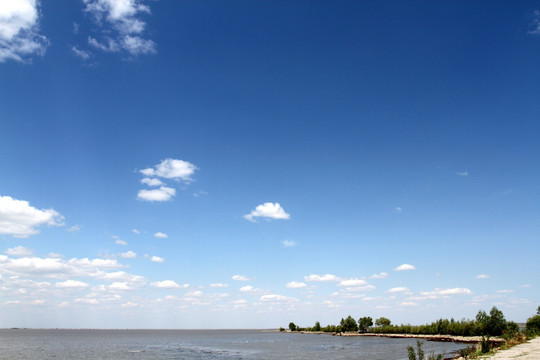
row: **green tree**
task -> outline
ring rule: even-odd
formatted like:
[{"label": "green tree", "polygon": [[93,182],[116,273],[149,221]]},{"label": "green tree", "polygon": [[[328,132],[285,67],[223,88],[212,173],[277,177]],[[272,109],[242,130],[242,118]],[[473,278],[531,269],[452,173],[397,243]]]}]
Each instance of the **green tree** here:
[{"label": "green tree", "polygon": [[530,335],[540,334],[540,305],[537,310],[537,314],[529,318],[526,323],[526,329],[527,333],[532,334]]},{"label": "green tree", "polygon": [[342,328],[343,332],[353,332],[358,331],[358,325],[356,321],[350,315],[345,319],[342,318],[340,324]]},{"label": "green tree", "polygon": [[489,328],[489,334],[495,336],[500,336],[506,328],[507,326],[507,322],[502,311],[501,311],[494,306],[490,311]]},{"label": "green tree", "polygon": [[289,326],[290,331],[296,331],[297,327],[294,323],[295,322],[291,322],[290,321]]},{"label": "green tree", "polygon": [[388,318],[383,317],[379,317],[381,318],[376,319],[375,324],[377,326],[388,326],[392,323],[391,322]]},{"label": "green tree", "polygon": [[315,324],[315,325],[313,329],[313,331],[317,331],[317,332],[321,331],[321,326],[319,321],[318,320]]},{"label": "green tree", "polygon": [[371,317],[363,317],[358,320],[359,330],[359,331],[363,333],[367,332],[369,327],[373,326],[373,321]]}]

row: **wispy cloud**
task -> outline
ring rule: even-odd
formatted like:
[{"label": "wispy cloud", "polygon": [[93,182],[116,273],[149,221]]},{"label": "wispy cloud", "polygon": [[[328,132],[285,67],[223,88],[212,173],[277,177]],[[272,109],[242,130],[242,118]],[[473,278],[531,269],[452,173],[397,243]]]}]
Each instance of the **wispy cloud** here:
[{"label": "wispy cloud", "polygon": [[166,233],[160,232],[156,232],[154,235],[154,237],[163,239],[168,238],[168,235]]},{"label": "wispy cloud", "polygon": [[531,26],[531,30],[528,31],[529,34],[540,35],[540,12],[539,10],[535,10],[537,11],[534,11],[534,15],[533,20]]},{"label": "wispy cloud", "polygon": [[421,292],[421,295],[431,297],[439,297],[455,295],[468,295],[473,294],[471,290],[467,288],[454,288],[444,289],[436,288],[435,290],[431,291]]},{"label": "wispy cloud", "polygon": [[255,222],[257,217],[260,217],[270,219],[289,219],[291,214],[286,213],[279,203],[274,203],[268,202],[261,205],[258,205],[255,209],[250,212],[252,213],[242,216],[246,219],[252,222]]},{"label": "wispy cloud", "polygon": [[17,247],[7,249],[4,253],[11,256],[26,256],[26,257],[34,255],[33,254],[33,250],[30,249],[22,246],[15,246]]},{"label": "wispy cloud", "polygon": [[29,57],[33,55],[43,56],[49,44],[48,39],[39,33],[39,0],[18,0],[16,1],[2,1],[0,4],[0,62],[4,62],[9,59],[21,62],[29,61]]},{"label": "wispy cloud", "polygon": [[476,276],[476,279],[489,279],[490,277],[490,275],[486,274],[480,274]]},{"label": "wispy cloud", "polygon": [[43,209],[41,210],[31,206],[28,201],[14,199],[8,196],[0,196],[0,234],[10,235],[19,238],[25,238],[40,232],[36,228],[43,225],[56,226],[60,226],[64,225],[64,217],[53,209]]},{"label": "wispy cloud", "polygon": [[284,247],[293,247],[297,245],[296,242],[288,240],[283,240],[282,243]]},{"label": "wispy cloud", "polygon": [[464,177],[470,176],[469,175],[468,171],[466,171],[458,172],[460,171],[456,172],[456,175]]},{"label": "wispy cloud", "polygon": [[91,57],[90,52],[80,49],[75,46],[74,45],[71,49],[72,53],[76,56],[83,60],[87,60]]},{"label": "wispy cloud", "polygon": [[137,254],[135,252],[131,251],[126,251],[128,252],[120,253],[119,255],[121,258],[126,259],[132,259],[137,257]]},{"label": "wispy cloud", "polygon": [[84,10],[93,18],[97,27],[101,30],[102,36],[100,40],[89,36],[88,43],[96,49],[107,52],[116,52],[125,51],[131,55],[136,56],[144,54],[151,54],[156,52],[156,45],[152,40],[142,37],[146,27],[146,22],[142,20],[142,17],[151,13],[150,7],[144,4],[142,0],[82,0],[86,6]]},{"label": "wispy cloud", "polygon": [[213,288],[226,288],[230,285],[222,283],[221,283],[214,283],[210,284],[210,287]]},{"label": "wispy cloud", "polygon": [[385,272],[382,272],[378,274],[374,274],[369,277],[372,279],[383,279],[388,277],[389,275],[389,274]]}]

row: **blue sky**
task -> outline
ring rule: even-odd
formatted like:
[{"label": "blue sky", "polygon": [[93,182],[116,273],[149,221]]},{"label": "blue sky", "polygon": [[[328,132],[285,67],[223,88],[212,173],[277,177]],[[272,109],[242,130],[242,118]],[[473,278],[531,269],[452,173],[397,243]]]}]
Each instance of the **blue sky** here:
[{"label": "blue sky", "polygon": [[253,328],[286,326],[290,320],[302,325],[337,323],[342,316],[386,316],[396,323],[425,323],[441,317],[472,318],[481,309],[500,308],[510,320],[525,321],[539,306],[540,156],[540,1],[367,2],[355,1],[193,1],[85,0],[69,2],[18,0],[0,4],[0,303],[0,327],[199,328]]}]

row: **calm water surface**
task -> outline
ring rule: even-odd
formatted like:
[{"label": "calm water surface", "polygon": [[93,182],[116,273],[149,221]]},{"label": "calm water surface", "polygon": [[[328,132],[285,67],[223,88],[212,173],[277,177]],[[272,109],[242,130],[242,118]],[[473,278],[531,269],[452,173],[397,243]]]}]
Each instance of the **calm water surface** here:
[{"label": "calm water surface", "polygon": [[[0,358],[13,360],[24,359],[111,359],[119,360],[130,359],[183,359],[187,360],[228,359],[262,360],[285,359],[299,360],[310,359],[333,360],[337,359],[364,360],[407,360],[407,346],[417,344],[415,339],[393,339],[370,337],[337,337],[328,335],[306,334],[296,334],[250,330],[60,330],[5,329],[0,331]],[[452,343],[424,342],[426,354],[433,350],[437,353],[449,354],[467,346],[460,344]]]}]

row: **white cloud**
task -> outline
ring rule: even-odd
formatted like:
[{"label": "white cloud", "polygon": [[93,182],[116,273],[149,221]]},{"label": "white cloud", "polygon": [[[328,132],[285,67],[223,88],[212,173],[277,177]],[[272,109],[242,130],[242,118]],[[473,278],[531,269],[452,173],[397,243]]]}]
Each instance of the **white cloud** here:
[{"label": "white cloud", "polygon": [[213,288],[225,288],[229,286],[228,284],[220,283],[214,283],[210,284],[210,287]]},{"label": "white cloud", "polygon": [[249,214],[242,216],[246,219],[252,222],[256,222],[254,218],[259,217],[275,219],[289,219],[291,214],[286,213],[284,209],[280,205],[279,203],[274,203],[268,202],[261,205],[259,205]]},{"label": "white cloud", "polygon": [[67,280],[65,281],[56,283],[55,286],[59,288],[85,288],[89,286],[87,283],[81,281],[75,280]]},{"label": "white cloud", "polygon": [[11,256],[26,256],[24,257],[32,256],[33,254],[33,250],[27,248],[22,246],[15,246],[17,247],[7,249],[4,253]]},{"label": "white cloud", "polygon": [[176,189],[168,187],[162,186],[158,189],[147,190],[145,189],[139,190],[137,197],[141,200],[150,201],[169,201],[172,197],[176,195]]},{"label": "white cloud", "polygon": [[469,175],[468,171],[465,171],[461,172],[456,172],[456,175],[466,177]]},{"label": "white cloud", "polygon": [[415,266],[408,264],[403,264],[393,269],[396,271],[406,271],[415,270]]},{"label": "white cloud", "polygon": [[407,292],[410,290],[406,287],[395,287],[390,289],[386,292],[391,293],[396,293]]},{"label": "white cloud", "polygon": [[166,288],[170,289],[177,288],[186,288],[190,286],[187,284],[180,285],[174,281],[172,280],[165,280],[163,281],[159,281],[151,283],[150,285],[154,287],[161,288]]},{"label": "white cloud", "polygon": [[74,225],[70,227],[66,230],[69,232],[79,232],[80,230],[80,226],[78,225]]},{"label": "white cloud", "polygon": [[254,290],[254,287],[250,285],[246,285],[248,286],[244,286],[239,289],[240,292],[250,292]]},{"label": "white cloud", "polygon": [[476,279],[488,279],[491,277],[487,274],[480,274],[476,276]]},{"label": "white cloud", "polygon": [[162,263],[166,261],[162,258],[157,256],[152,256],[150,259],[150,261],[158,263]]},{"label": "white cloud", "polygon": [[101,271],[115,269],[123,266],[113,259],[91,259],[85,258],[81,259],[73,258],[69,260],[65,260],[60,258],[49,258],[27,257],[12,259],[4,255],[0,255],[0,271],[12,275],[38,275],[43,277],[58,278],[73,276],[95,276]]},{"label": "white cloud", "polygon": [[168,235],[166,233],[160,232],[156,232],[154,235],[154,237],[159,238],[163,238],[161,239],[168,238]]},{"label": "white cloud", "polygon": [[77,303],[88,304],[94,305],[99,304],[99,301],[97,299],[93,298],[79,298],[75,299],[76,304]]},{"label": "white cloud", "polygon": [[[150,10],[149,6],[142,4],[142,0],[83,0],[86,5],[85,11],[92,15],[96,23],[102,30],[104,37],[108,44],[106,45],[93,38],[89,38],[89,43],[93,46],[107,52],[117,52],[121,49],[134,56],[142,54],[156,53],[156,44],[151,40],[145,39],[140,36],[144,31],[146,27],[146,23],[139,17],[144,14],[150,14]],[[110,39],[111,35],[116,38]]]},{"label": "white cloud", "polygon": [[515,290],[507,289],[503,289],[501,290],[497,290],[496,293],[504,294],[507,293],[513,293],[514,291]]},{"label": "white cloud", "polygon": [[135,234],[140,234],[140,231],[137,229],[132,229],[132,232]]},{"label": "white cloud", "polygon": [[399,304],[402,306],[409,307],[411,307],[420,306],[416,303],[412,302],[403,302]]},{"label": "white cloud", "polygon": [[342,280],[338,285],[338,286],[351,287],[364,286],[369,285],[367,282],[367,281],[360,279],[345,279],[347,280]]},{"label": "white cloud", "polygon": [[280,303],[281,302],[298,302],[298,300],[294,298],[281,295],[273,294],[267,294],[269,295],[264,295],[260,297],[259,301],[264,302]]},{"label": "white cloud", "polygon": [[140,182],[149,186],[160,186],[165,184],[160,180],[156,178],[143,178]]},{"label": "white cloud", "polygon": [[297,245],[296,242],[288,240],[284,240],[282,243],[284,247],[293,247]]},{"label": "white cloud", "polygon": [[100,271],[91,275],[99,279],[107,281],[113,281],[128,282],[141,284],[145,283],[145,278],[141,276],[137,275],[130,274],[126,272],[122,271],[108,272],[109,273]]},{"label": "white cloud", "polygon": [[383,279],[389,276],[389,274],[385,272],[382,272],[378,274],[374,274],[369,277],[372,279]]},{"label": "white cloud", "polygon": [[115,241],[115,244],[125,246],[128,244],[126,241],[118,239],[118,240]]},{"label": "white cloud", "polygon": [[133,288],[126,282],[113,282],[112,284],[108,286],[108,289],[112,290],[121,291],[132,290]]},{"label": "white cloud", "polygon": [[305,276],[304,279],[306,281],[324,282],[339,281],[341,280],[337,276],[330,274],[321,275],[311,274],[311,275]]},{"label": "white cloud", "polygon": [[289,288],[295,289],[302,288],[306,287],[306,284],[302,282],[293,281],[286,284],[286,287]]},{"label": "white cloud", "polygon": [[137,257],[137,254],[135,252],[131,251],[127,251],[127,252],[118,254],[120,257],[126,259],[132,259]]},{"label": "white cloud", "polygon": [[39,11],[39,0],[19,0],[17,1],[0,1],[0,62],[4,62],[9,59],[17,61],[24,62],[27,56],[36,55],[43,56],[49,43],[46,37],[38,33]]},{"label": "white cloud", "polygon": [[128,308],[134,307],[138,307],[141,306],[137,303],[129,302],[129,301],[123,304],[121,304],[121,307]]},{"label": "white cloud", "polygon": [[160,177],[167,179],[182,180],[186,182],[191,182],[192,178],[191,177],[197,169],[195,165],[189,162],[182,160],[167,158],[157,165],[151,168],[144,169],[140,171],[143,175],[151,177],[151,176],[155,176]]},{"label": "white cloud", "polygon": [[28,201],[18,200],[12,198],[8,196],[0,196],[0,234],[10,235],[19,238],[25,238],[31,235],[37,234],[39,231],[35,228],[42,225],[57,226],[63,226],[64,217],[54,210],[50,209],[41,210],[31,206]]},{"label": "white cloud", "polygon": [[400,213],[402,212],[402,208],[398,206],[394,208],[394,212],[396,213]]},{"label": "white cloud", "polygon": [[472,294],[472,290],[465,288],[459,288],[441,289],[437,288],[433,291],[421,292],[421,295],[428,296],[433,296],[438,297],[442,296],[459,295],[468,295]]},{"label": "white cloud", "polygon": [[234,275],[233,277],[232,275],[232,280],[241,281],[249,281],[254,279],[252,278],[250,278],[243,275]]}]

